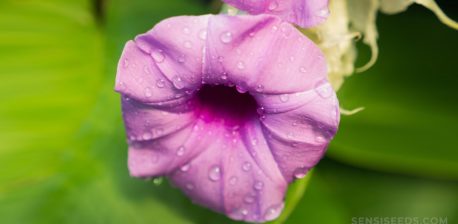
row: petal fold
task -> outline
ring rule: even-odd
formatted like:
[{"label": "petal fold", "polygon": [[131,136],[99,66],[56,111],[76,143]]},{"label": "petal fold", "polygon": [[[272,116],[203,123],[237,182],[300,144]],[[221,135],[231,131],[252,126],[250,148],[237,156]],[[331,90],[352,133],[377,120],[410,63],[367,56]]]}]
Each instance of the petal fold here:
[{"label": "petal fold", "polygon": [[269,14],[278,16],[284,20],[305,28],[311,27],[317,25],[325,20],[329,16],[328,4],[328,0],[223,0],[227,3],[239,9],[255,15],[262,14]]}]

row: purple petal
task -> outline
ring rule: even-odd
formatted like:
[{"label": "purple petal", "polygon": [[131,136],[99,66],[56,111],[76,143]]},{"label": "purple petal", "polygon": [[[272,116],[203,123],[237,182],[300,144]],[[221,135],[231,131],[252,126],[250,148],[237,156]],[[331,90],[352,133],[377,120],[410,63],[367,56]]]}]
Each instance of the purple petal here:
[{"label": "purple petal", "polygon": [[211,83],[234,83],[242,89],[252,90],[252,92],[278,93],[303,91],[314,88],[315,83],[322,80],[327,75],[326,62],[319,48],[311,41],[299,32],[291,25],[275,17],[263,15],[264,16],[243,16],[239,17],[225,16],[213,17],[209,25],[208,47],[206,56],[205,81]]},{"label": "purple petal", "polygon": [[281,213],[283,206],[283,199],[287,184],[279,170],[263,136],[259,121],[253,121],[240,128],[240,132],[219,127],[213,127],[216,132],[210,144],[206,146],[205,151],[186,165],[185,169],[181,169],[171,176],[174,183],[179,187],[197,203],[204,205],[218,211],[223,212],[233,219],[255,222],[267,221],[274,219]]},{"label": "purple petal", "polygon": [[[319,49],[291,25],[274,16],[265,15],[255,16],[220,16],[178,17],[165,20],[148,32],[127,43],[119,63],[116,90],[122,94],[123,115],[129,142],[129,168],[131,175],[142,178],[166,175],[194,201],[237,220],[260,222],[275,219],[281,212],[287,183],[304,176],[308,170],[316,164],[323,155],[329,142],[335,134],[339,122],[338,103],[335,94],[326,79],[326,63]],[[238,92],[229,87],[236,85]]]},{"label": "purple petal", "polygon": [[328,0],[224,0],[225,2],[251,14],[269,14],[276,15],[287,21],[298,25],[302,27],[312,27],[326,20],[329,13],[328,6]]}]

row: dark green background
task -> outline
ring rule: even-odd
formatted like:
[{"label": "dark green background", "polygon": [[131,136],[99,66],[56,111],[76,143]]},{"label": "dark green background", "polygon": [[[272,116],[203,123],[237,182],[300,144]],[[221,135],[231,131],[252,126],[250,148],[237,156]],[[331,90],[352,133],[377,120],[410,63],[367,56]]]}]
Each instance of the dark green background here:
[{"label": "dark green background", "polygon": [[[216,6],[208,1],[186,0],[111,0],[96,4],[88,0],[1,0],[0,5],[0,223],[231,223],[227,218],[192,204],[180,191],[171,187],[166,183],[156,186],[151,182],[130,178],[126,166],[126,149],[118,96],[113,91],[116,64],[124,43],[138,34],[146,31],[159,21],[167,17],[185,14],[201,14],[218,11]],[[352,217],[447,217],[449,223],[458,223],[458,130],[458,32],[442,25],[430,11],[414,5],[405,13],[393,16],[378,15],[380,57],[375,66],[367,72],[355,75],[348,79],[339,93],[341,104],[347,108],[363,106],[367,109],[351,117],[343,117],[339,132],[325,158],[315,170],[304,196],[285,223],[351,223]],[[455,3],[443,4],[451,18],[458,19],[458,8]],[[368,48],[361,45],[358,64],[362,65],[368,57]]]}]

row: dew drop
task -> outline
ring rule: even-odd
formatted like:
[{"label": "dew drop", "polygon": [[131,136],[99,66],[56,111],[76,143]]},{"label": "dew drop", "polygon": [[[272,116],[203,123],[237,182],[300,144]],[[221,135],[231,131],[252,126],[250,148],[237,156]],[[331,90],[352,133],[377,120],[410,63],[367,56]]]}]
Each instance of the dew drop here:
[{"label": "dew drop", "polygon": [[164,88],[165,86],[165,80],[164,79],[160,79],[156,81],[156,86],[159,88]]},{"label": "dew drop", "polygon": [[317,143],[321,144],[326,142],[326,138],[321,135],[317,135],[315,138],[315,140]]},{"label": "dew drop", "polygon": [[218,181],[221,177],[221,170],[219,166],[213,166],[209,171],[209,172],[208,176],[210,180],[216,182],[214,181]]},{"label": "dew drop", "polygon": [[221,77],[222,80],[227,80],[228,78],[227,74],[225,72]]},{"label": "dew drop", "polygon": [[321,17],[325,18],[329,16],[329,10],[326,8],[319,10],[317,14],[320,18]]},{"label": "dew drop", "polygon": [[144,91],[145,98],[146,96],[148,98],[152,96],[152,92],[150,88],[148,87],[146,87]]},{"label": "dew drop", "polygon": [[181,166],[180,170],[183,172],[187,172],[190,168],[190,164],[186,164],[186,165]]},{"label": "dew drop", "polygon": [[184,84],[182,79],[180,79],[182,78],[177,76],[173,78],[173,84],[176,89],[182,89],[184,88]]},{"label": "dew drop", "polygon": [[307,69],[304,67],[300,67],[299,70],[301,73],[307,73]]},{"label": "dew drop", "polygon": [[221,42],[222,42],[226,44],[227,44],[231,42],[232,42],[232,33],[230,32],[225,32],[221,34],[220,37]]},{"label": "dew drop", "polygon": [[308,172],[308,169],[306,168],[297,168],[293,173],[294,177],[298,179],[301,179],[305,177],[307,172]]},{"label": "dew drop", "polygon": [[294,135],[292,132],[289,132],[287,135],[288,140],[289,139],[293,139]]},{"label": "dew drop", "polygon": [[323,98],[328,98],[332,96],[333,95],[333,91],[332,86],[325,80],[321,80],[323,81],[318,82],[315,87],[315,90],[319,96],[320,95]]},{"label": "dew drop", "polygon": [[272,11],[278,8],[279,5],[278,4],[276,1],[271,2],[268,6],[268,10]]},{"label": "dew drop", "polygon": [[150,140],[152,137],[151,133],[147,132],[145,132],[142,137],[143,137],[144,140]]},{"label": "dew drop", "polygon": [[184,47],[188,49],[191,49],[192,47],[192,43],[189,41],[185,41],[183,44]]},{"label": "dew drop", "polygon": [[207,38],[207,31],[205,30],[201,30],[199,33],[199,38],[202,40],[206,40]]},{"label": "dew drop", "polygon": [[126,68],[129,66],[129,60],[127,59],[126,58],[123,62],[123,67]]},{"label": "dew drop", "polygon": [[258,140],[256,139],[252,139],[251,141],[251,145],[254,146],[256,146],[258,144]]},{"label": "dew drop", "polygon": [[162,63],[165,59],[165,56],[163,52],[161,51],[163,50],[157,50],[159,51],[154,51],[151,53],[151,57],[158,63]]},{"label": "dew drop", "polygon": [[151,74],[150,70],[149,70],[148,66],[145,65],[143,68],[143,70],[145,73],[146,74]]},{"label": "dew drop", "polygon": [[185,61],[185,57],[186,56],[182,55],[178,57],[177,60],[179,63],[184,63]]},{"label": "dew drop", "polygon": [[187,188],[185,189],[192,190],[196,187],[191,183],[187,183],[185,187]]},{"label": "dew drop", "polygon": [[237,64],[237,68],[241,70],[245,69],[245,63],[241,61],[240,60]]},{"label": "dew drop", "polygon": [[264,88],[264,86],[260,84],[258,85],[257,85],[255,89],[256,89],[257,92],[263,92]]},{"label": "dew drop", "polygon": [[253,186],[254,189],[258,191],[262,190],[264,187],[264,183],[260,181],[256,181],[254,185]]},{"label": "dew drop", "polygon": [[177,156],[183,156],[185,152],[185,147],[184,146],[180,146],[177,151],[177,153],[176,151]]},{"label": "dew drop", "polygon": [[250,171],[252,167],[251,163],[248,162],[244,162],[242,166],[242,170],[245,171]]},{"label": "dew drop", "polygon": [[241,85],[237,85],[236,88],[236,90],[240,93],[246,93],[248,91],[245,87]]},{"label": "dew drop", "polygon": [[237,177],[233,176],[229,179],[229,183],[232,185],[235,185],[237,183],[238,179]]},{"label": "dew drop", "polygon": [[244,200],[245,203],[250,204],[254,202],[255,200],[255,198],[253,196],[249,195],[245,197]]},{"label": "dew drop", "polygon": [[273,206],[267,209],[264,215],[264,218],[266,221],[270,221],[276,219],[280,214],[282,210],[283,205],[278,206],[277,204],[277,206]]},{"label": "dew drop", "polygon": [[183,33],[188,34],[191,32],[189,28],[188,27],[184,27],[183,29]]},{"label": "dew drop", "polygon": [[286,102],[289,100],[289,95],[287,94],[284,94],[280,95],[280,101],[285,103]]}]

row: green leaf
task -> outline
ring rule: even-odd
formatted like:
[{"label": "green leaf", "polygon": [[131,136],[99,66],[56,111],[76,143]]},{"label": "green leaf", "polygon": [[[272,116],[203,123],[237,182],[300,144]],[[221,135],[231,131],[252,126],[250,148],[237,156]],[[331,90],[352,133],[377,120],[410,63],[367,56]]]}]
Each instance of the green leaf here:
[{"label": "green leaf", "polygon": [[427,16],[423,11],[409,11],[398,16],[381,16],[379,27],[383,37],[380,41],[381,55],[376,65],[364,74],[352,77],[339,92],[341,104],[351,108],[362,106],[367,109],[355,115],[343,117],[339,131],[327,155],[340,161],[357,166],[376,170],[453,179],[458,179],[458,151],[456,145],[456,128],[458,124],[456,113],[458,109],[456,89],[458,78],[456,74],[456,59],[458,32],[440,25],[432,15]]},{"label": "green leaf", "polygon": [[288,187],[288,190],[285,201],[286,199],[285,207],[281,215],[275,220],[270,223],[274,224],[280,224],[285,222],[294,211],[299,202],[303,196],[309,184],[310,180],[313,175],[313,170],[312,170],[302,179],[296,181]]},{"label": "green leaf", "polygon": [[317,167],[304,196],[286,223],[331,223],[335,224],[356,223],[353,219],[363,218],[398,217],[410,219],[416,217],[421,220],[425,217],[447,219],[448,223],[456,223],[458,219],[458,194],[458,184],[454,181],[447,181],[405,176],[404,175],[380,173],[359,169],[330,160],[324,160]]}]

